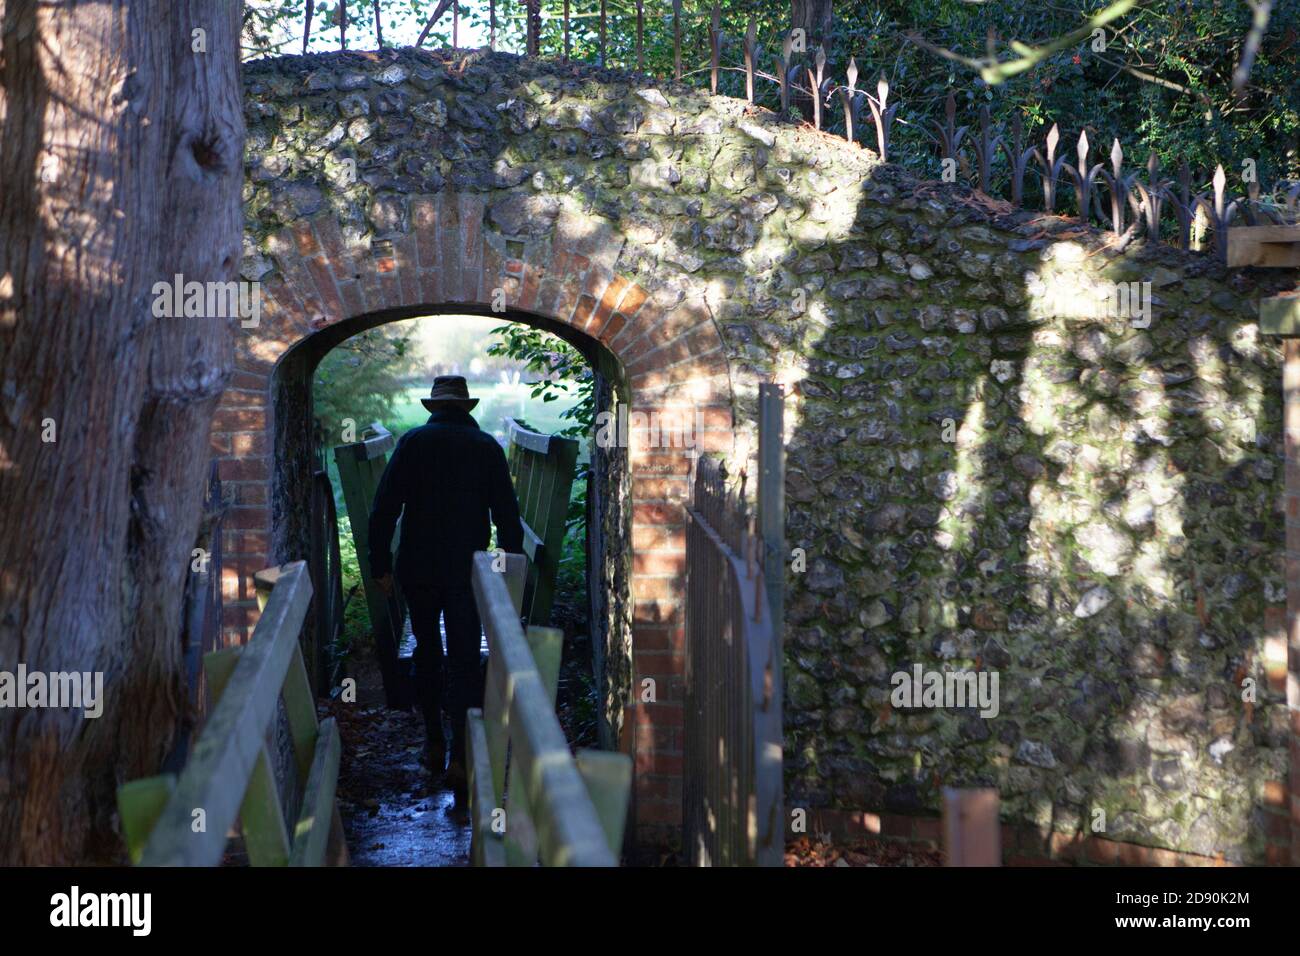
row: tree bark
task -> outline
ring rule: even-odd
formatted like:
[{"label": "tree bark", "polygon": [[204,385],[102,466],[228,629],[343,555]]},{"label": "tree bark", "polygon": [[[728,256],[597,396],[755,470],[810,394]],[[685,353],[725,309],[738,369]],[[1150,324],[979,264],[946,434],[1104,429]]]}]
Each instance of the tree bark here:
[{"label": "tree bark", "polygon": [[[155,318],[153,286],[158,282],[235,280],[241,255],[244,130],[238,49],[242,4],[222,0],[0,0],[0,275],[0,670],[103,672],[103,714],[94,720],[77,709],[0,709],[0,865],[121,861],[125,854],[116,828],[115,789],[123,781],[156,773],[177,729],[182,704],[181,599],[208,473],[208,433],[213,410],[230,374],[237,317]],[[52,422],[56,441],[41,441]]]},{"label": "tree bark", "polygon": [[525,0],[526,10],[526,55],[533,57],[540,57],[541,13],[541,0]]},{"label": "tree bark", "polygon": [[451,6],[453,0],[440,0],[433,13],[423,28],[416,41],[416,46],[421,47],[427,38],[433,28],[440,19]]},{"label": "tree bark", "polygon": [[[813,56],[818,45],[829,42],[833,24],[832,7],[832,0],[791,0],[792,18],[791,27],[804,29],[807,38],[806,42],[808,54]],[[827,53],[828,59],[833,52],[828,47]]]},{"label": "tree bark", "polygon": [[[833,27],[832,0],[791,0],[791,29],[802,29],[805,34],[806,52],[793,56],[795,62],[813,66],[818,47],[825,44],[828,62],[834,54],[829,44]],[[814,115],[813,102],[809,95],[794,90],[792,100],[808,122],[812,122]],[[808,77],[801,65],[795,81],[801,88],[808,86]]]}]

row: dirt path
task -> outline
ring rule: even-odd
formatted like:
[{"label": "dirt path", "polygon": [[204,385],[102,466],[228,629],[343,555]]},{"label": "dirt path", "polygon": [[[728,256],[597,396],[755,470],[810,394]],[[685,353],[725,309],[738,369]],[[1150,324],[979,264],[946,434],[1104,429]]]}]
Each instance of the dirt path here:
[{"label": "dirt path", "polygon": [[882,839],[861,841],[843,846],[837,846],[815,839],[805,837],[786,844],[785,865],[791,867],[942,867],[942,855],[939,850]]},{"label": "dirt path", "polygon": [[470,840],[468,817],[453,809],[453,796],[449,788],[430,786],[430,776],[420,761],[424,740],[423,720],[417,713],[386,709],[377,667],[365,659],[353,668],[358,682],[356,703],[331,702],[327,711],[338,718],[343,746],[338,791],[338,799],[353,866],[468,866]]},{"label": "dirt path", "polygon": [[[338,718],[342,748],[337,796],[353,866],[468,866],[470,843],[468,816],[453,809],[454,799],[449,787],[431,786],[430,776],[420,761],[424,742],[423,720],[415,711],[405,712],[387,709],[379,670],[368,647],[350,661],[349,672],[357,681],[356,703],[331,700],[321,714]],[[596,744],[594,688],[590,675],[590,649],[588,640],[573,635],[586,620],[580,608],[560,600],[554,611],[552,620],[566,632],[566,643],[559,684],[557,713],[568,740],[575,747],[590,747]],[[408,655],[415,641],[408,632],[403,648]]]}]

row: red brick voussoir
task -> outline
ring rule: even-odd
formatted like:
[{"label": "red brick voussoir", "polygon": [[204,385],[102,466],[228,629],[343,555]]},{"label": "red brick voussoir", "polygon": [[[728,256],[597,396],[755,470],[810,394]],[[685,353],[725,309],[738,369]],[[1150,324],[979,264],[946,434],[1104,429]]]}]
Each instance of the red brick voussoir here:
[{"label": "red brick voussoir", "polygon": [[[697,300],[669,306],[615,266],[621,237],[553,223],[522,236],[503,235],[493,223],[483,194],[447,192],[395,200],[388,210],[396,232],[362,238],[329,210],[292,223],[267,238],[263,248],[272,270],[262,278],[263,308],[259,326],[241,331],[236,354],[236,371],[212,421],[211,446],[223,482],[233,488],[233,502],[223,527],[223,638],[228,645],[247,641],[258,618],[253,575],[263,567],[307,556],[280,553],[271,487],[280,454],[276,437],[297,425],[275,421],[276,366],[288,352],[329,326],[392,312],[393,319],[429,313],[464,311],[488,315],[514,309],[510,318],[567,325],[616,357],[624,369],[638,421],[677,420],[698,410],[703,450],[727,452],[733,443],[731,396],[723,342],[708,310]],[[685,502],[691,453],[683,447],[655,447],[642,428],[630,432],[632,657],[635,680],[653,679],[659,689],[654,703],[629,705],[620,746],[633,757],[637,770],[634,801],[637,832],[644,837],[671,839],[680,823],[685,644],[683,621]]]}]

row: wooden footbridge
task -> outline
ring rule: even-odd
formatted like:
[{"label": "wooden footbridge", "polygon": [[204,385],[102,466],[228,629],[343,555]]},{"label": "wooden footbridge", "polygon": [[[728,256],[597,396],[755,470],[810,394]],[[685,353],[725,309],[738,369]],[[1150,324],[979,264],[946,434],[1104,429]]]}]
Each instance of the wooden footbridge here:
[{"label": "wooden footbridge", "polygon": [[[261,616],[247,645],[210,650],[203,657],[204,692],[194,698],[207,709],[201,732],[178,770],[123,784],[117,798],[131,861],[143,865],[213,866],[240,861],[229,836],[242,837],[242,854],[252,866],[347,864],[346,841],[335,801],[341,746],[334,719],[317,720],[316,696],[335,669],[327,657],[343,611],[335,520],[330,499],[313,521],[313,558],[268,569],[257,576]],[[550,612],[578,443],[540,434],[512,420],[508,456],[524,522],[525,555],[477,552],[471,579],[489,653],[483,706],[468,712],[467,736],[472,864],[488,866],[616,866],[622,856],[633,766],[627,754],[589,749],[572,754],[554,710],[564,633],[544,624]],[[764,386],[758,510],[750,513],[743,485],[727,484],[725,470],[700,459],[688,541],[687,783],[683,813],[688,854],[692,864],[782,864],[781,689],[782,498],[781,397],[776,386]],[[408,710],[413,701],[408,667],[399,654],[405,609],[400,594],[387,599],[372,583],[366,561],[365,521],[352,524],[389,706]],[[374,425],[370,435],[334,450],[349,514],[366,516],[394,437]],[[289,759],[277,761],[276,741],[288,738]]]}]

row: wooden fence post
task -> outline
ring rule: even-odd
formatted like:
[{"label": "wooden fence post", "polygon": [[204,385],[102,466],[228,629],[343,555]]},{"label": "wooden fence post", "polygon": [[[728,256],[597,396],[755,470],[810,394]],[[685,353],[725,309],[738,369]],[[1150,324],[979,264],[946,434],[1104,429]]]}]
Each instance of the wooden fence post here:
[{"label": "wooden fence post", "polygon": [[598,61],[601,68],[605,68],[607,64],[606,42],[607,20],[606,0],[600,0],[599,19],[599,52]]},{"label": "wooden fence post", "polygon": [[945,866],[1001,866],[1001,857],[998,791],[992,788],[974,789],[945,788],[943,792],[943,825],[945,860]]},{"label": "wooden fence post", "polygon": [[676,81],[680,82],[682,78],[681,47],[681,0],[672,0],[674,44],[674,77]]}]

